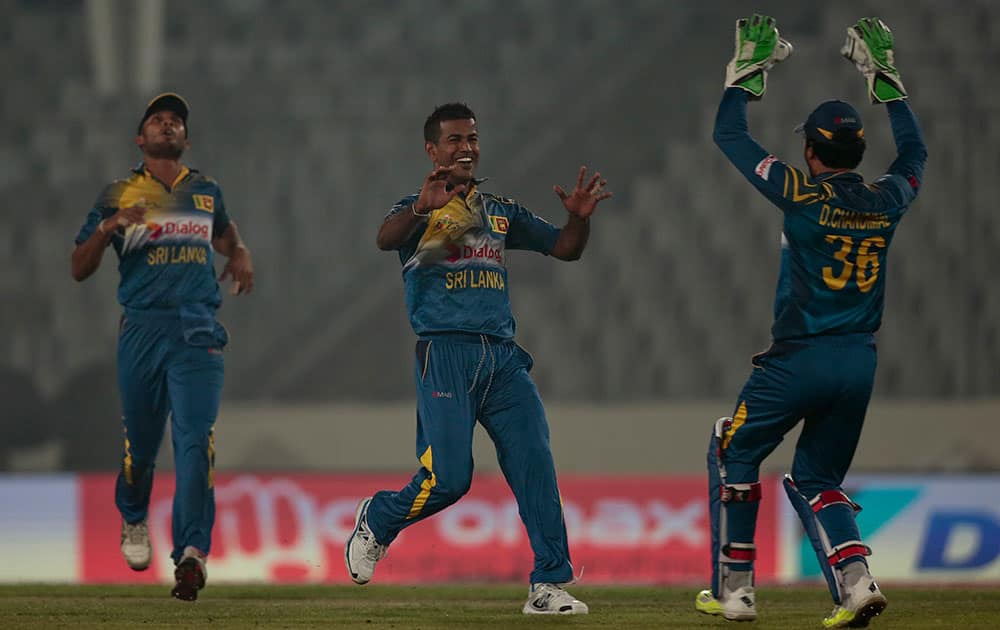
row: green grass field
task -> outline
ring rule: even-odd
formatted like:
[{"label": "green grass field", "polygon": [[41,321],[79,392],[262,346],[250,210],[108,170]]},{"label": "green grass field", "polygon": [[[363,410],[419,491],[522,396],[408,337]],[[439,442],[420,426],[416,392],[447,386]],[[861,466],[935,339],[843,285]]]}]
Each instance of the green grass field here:
[{"label": "green grass field", "polygon": [[[734,627],[752,629],[821,628],[820,620],[831,608],[826,591],[819,587],[799,588],[764,587],[758,590],[759,619],[753,624],[734,624],[693,612],[695,589],[638,587],[573,587],[572,593],[589,604],[592,614],[578,617],[527,617],[519,611],[527,593],[520,586],[395,586],[335,587],[235,586],[210,584],[195,604],[170,599],[168,586],[90,586],[34,585],[0,586],[0,628],[208,628],[212,629],[283,628],[501,629],[532,628],[612,629]],[[1000,629],[1000,589],[976,588],[896,588],[884,587],[890,606],[870,627],[882,629]]]}]

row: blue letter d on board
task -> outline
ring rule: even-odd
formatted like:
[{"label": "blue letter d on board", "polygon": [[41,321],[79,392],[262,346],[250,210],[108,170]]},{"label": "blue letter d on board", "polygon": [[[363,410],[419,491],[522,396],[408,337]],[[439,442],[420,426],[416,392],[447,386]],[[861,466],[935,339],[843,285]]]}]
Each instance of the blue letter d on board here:
[{"label": "blue letter d on board", "polygon": [[[1000,556],[1000,526],[994,514],[987,512],[938,512],[932,515],[925,540],[918,563],[918,569],[952,569],[956,570],[977,568],[987,565]],[[972,547],[960,555],[953,553],[946,557],[949,544],[958,532],[975,537]]]}]

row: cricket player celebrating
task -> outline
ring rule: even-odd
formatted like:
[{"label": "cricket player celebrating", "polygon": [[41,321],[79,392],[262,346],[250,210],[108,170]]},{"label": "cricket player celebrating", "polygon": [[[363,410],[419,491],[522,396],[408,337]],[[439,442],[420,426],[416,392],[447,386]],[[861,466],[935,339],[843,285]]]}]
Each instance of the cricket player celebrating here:
[{"label": "cricket player celebrating", "polygon": [[727,67],[726,88],[716,119],[714,140],[747,180],[784,213],[780,268],[771,348],[753,359],[754,368],[738,400],[733,417],[721,418],[715,425],[708,453],[712,539],[712,588],[697,595],[696,609],[731,620],[753,620],[756,616],[753,575],[754,537],[760,492],[759,465],[802,418],[805,422],[784,487],[813,545],[836,607],[823,621],[824,627],[864,627],[886,607],[886,600],[868,569],[866,557],[872,552],[862,541],[854,518],[859,507],[840,488],[858,443],[872,389],[876,364],[874,333],[879,327],[883,310],[887,254],[895,229],[919,190],[927,154],[919,126],[905,99],[907,95],[894,64],[892,32],[878,19],[863,19],[850,28],[842,54],[856,64],[865,77],[872,103],[885,103],[899,155],[885,174],[868,185],[855,170],[866,148],[861,117],[853,107],[842,101],[824,101],[801,124],[807,173],[778,160],[747,133],[746,101],[764,96],[768,69],[790,55],[792,46],[780,38],[773,18],[757,15],[737,22],[735,56]]},{"label": "cricket player celebrating", "polygon": [[379,230],[377,244],[381,250],[399,250],[410,321],[416,334],[415,378],[417,391],[417,456],[422,466],[407,486],[398,491],[383,491],[359,502],[355,528],[345,545],[345,564],[353,581],[363,585],[371,579],[376,564],[402,529],[450,506],[468,491],[473,475],[472,440],[476,420],[482,423],[495,444],[499,465],[516,498],[535,558],[528,601],[522,606],[525,614],[586,614],[589,608],[562,588],[574,578],[543,404],[529,374],[533,358],[513,341],[514,323],[508,298],[507,250],[527,249],[568,261],[579,259],[589,237],[589,220],[599,202],[611,196],[598,172],[586,182],[586,169],[581,167],[575,188],[568,194],[556,185],[554,189],[570,216],[561,231],[513,201],[479,190],[482,180],[474,178],[480,155],[476,116],[465,104],[451,103],[437,107],[424,123],[425,150],[434,166],[418,193],[406,197],[394,206]]},{"label": "cricket player celebrating", "polygon": [[214,447],[213,428],[218,412],[223,381],[223,349],[229,337],[215,315],[221,299],[213,265],[213,249],[228,258],[220,279],[233,278],[233,294],[250,293],[254,282],[251,256],[226,211],[218,183],[179,162],[188,146],[188,103],[175,93],[164,93],[151,100],[140,122],[135,140],[144,158],[126,179],[113,182],[102,191],[77,236],[72,259],[72,276],[80,282],[96,272],[107,246],[112,244],[119,258],[120,283],[117,296],[124,310],[119,331],[118,377],[125,433],[123,456],[114,498],[122,518],[121,549],[128,566],[138,571],[149,567],[151,556],[147,517],[156,458],[169,412],[177,479],[171,520],[176,583],[172,596],[193,602],[206,581],[205,559],[210,550],[215,510],[213,483]]}]

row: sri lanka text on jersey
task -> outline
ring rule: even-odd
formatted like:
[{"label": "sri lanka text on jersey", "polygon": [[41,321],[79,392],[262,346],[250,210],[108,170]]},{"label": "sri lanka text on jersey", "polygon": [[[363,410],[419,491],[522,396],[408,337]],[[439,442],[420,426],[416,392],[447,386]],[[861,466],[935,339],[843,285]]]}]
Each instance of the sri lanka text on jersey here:
[{"label": "sri lanka text on jersey", "polygon": [[193,263],[200,264],[207,264],[207,247],[199,245],[173,245],[169,246],[159,246],[149,249],[147,253],[147,264],[151,266],[155,265]]},{"label": "sri lanka text on jersey", "polygon": [[449,290],[470,288],[491,289],[502,291],[505,289],[504,279],[500,272],[488,270],[473,270],[469,269],[455,272],[447,272],[445,275],[445,288]]}]

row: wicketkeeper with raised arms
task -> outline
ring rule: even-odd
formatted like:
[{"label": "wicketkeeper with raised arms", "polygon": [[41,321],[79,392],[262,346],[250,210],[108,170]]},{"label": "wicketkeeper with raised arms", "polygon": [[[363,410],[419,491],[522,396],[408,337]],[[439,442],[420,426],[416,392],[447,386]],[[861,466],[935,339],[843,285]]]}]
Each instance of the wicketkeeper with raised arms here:
[{"label": "wicketkeeper with raised arms", "polygon": [[713,429],[708,454],[710,498],[712,585],[696,597],[696,610],[734,620],[756,619],[753,571],[755,526],[761,493],[759,466],[800,420],[805,421],[784,486],[814,548],[835,605],[823,622],[824,627],[865,627],[888,603],[868,569],[869,548],[863,543],[854,516],[860,508],[841,488],[857,446],[873,386],[876,363],[875,333],[880,326],[884,300],[887,254],[896,228],[920,189],[927,152],[894,61],[892,32],[878,18],[865,18],[849,28],[842,54],[863,72],[872,103],[885,104],[898,152],[886,174],[867,184],[856,171],[866,145],[861,116],[850,104],[838,100],[822,102],[798,129],[803,135],[807,173],[780,160],[761,147],[747,131],[746,104],[765,95],[768,69],[789,56],[793,47],[779,35],[773,18],[757,15],[737,22],[735,55],[727,67],[726,88],[715,122],[714,141],[746,179],[784,213],[779,274],[771,348],[753,358],[753,371],[737,401],[733,416],[719,419]]}]

